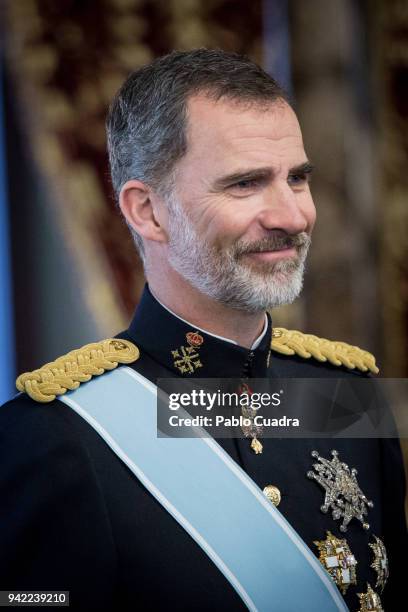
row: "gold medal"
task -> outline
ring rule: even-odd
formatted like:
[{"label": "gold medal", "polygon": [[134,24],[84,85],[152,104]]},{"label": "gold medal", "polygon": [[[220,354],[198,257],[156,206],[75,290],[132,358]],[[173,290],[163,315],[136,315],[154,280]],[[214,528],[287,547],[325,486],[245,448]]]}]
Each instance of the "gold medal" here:
[{"label": "gold medal", "polygon": [[374,535],[375,543],[371,543],[368,545],[372,548],[374,555],[374,560],[371,566],[377,573],[377,580],[374,588],[379,588],[382,593],[389,575],[389,570],[388,559],[386,549],[384,544],[381,539]]},{"label": "gold medal", "polygon": [[261,454],[263,449],[263,446],[261,442],[255,437],[254,437],[251,442],[251,448],[254,452],[256,454]]},{"label": "gold medal", "polygon": [[356,569],[357,561],[352,553],[346,540],[337,538],[328,530],[326,540],[318,541],[313,542],[318,547],[319,553],[319,560],[323,566],[327,571],[344,596],[350,584],[357,585],[356,574]]},{"label": "gold medal", "polygon": [[364,594],[359,593],[358,597],[360,601],[360,607],[358,612],[384,612],[379,595],[374,591],[367,582],[367,592]]}]

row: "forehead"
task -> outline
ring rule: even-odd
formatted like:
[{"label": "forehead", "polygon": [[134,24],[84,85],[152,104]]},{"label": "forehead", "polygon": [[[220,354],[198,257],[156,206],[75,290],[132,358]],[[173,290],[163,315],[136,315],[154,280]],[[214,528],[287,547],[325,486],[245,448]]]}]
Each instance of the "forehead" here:
[{"label": "forehead", "polygon": [[261,106],[254,104],[250,106],[224,99],[215,101],[203,95],[191,97],[187,106],[187,158],[198,161],[210,156],[219,163],[226,155],[229,160],[245,157],[250,162],[267,162],[267,156],[278,157],[291,163],[303,162],[305,155],[300,127],[295,113],[285,101],[280,100]]}]

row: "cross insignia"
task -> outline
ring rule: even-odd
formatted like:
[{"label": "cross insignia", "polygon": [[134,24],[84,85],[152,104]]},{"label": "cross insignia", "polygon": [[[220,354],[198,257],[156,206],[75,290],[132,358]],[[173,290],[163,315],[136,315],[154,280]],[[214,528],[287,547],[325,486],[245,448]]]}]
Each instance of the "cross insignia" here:
[{"label": "cross insignia", "polygon": [[199,368],[203,366],[200,360],[200,355],[196,351],[194,347],[190,346],[182,346],[177,349],[172,351],[172,355],[174,360],[174,366],[183,374],[190,374]]}]

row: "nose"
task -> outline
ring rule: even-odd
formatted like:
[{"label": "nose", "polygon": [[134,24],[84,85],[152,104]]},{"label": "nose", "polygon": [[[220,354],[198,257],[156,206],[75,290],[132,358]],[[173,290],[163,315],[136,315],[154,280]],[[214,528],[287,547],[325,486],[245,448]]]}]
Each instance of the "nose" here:
[{"label": "nose", "polygon": [[265,192],[263,206],[258,218],[264,229],[272,230],[281,230],[293,235],[303,232],[310,233],[313,227],[315,219],[315,209],[312,197],[309,190],[297,192],[293,191],[287,182],[269,189]]}]

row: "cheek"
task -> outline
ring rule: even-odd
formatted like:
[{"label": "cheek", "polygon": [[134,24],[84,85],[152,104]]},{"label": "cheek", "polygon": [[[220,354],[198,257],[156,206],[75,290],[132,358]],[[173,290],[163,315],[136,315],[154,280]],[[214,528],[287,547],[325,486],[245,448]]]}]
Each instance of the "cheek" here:
[{"label": "cheek", "polygon": [[240,209],[238,202],[232,202],[227,198],[223,198],[216,201],[208,201],[206,204],[196,208],[193,221],[197,231],[201,238],[210,244],[224,247],[233,242],[243,234],[245,233],[250,222],[250,216],[247,208]]},{"label": "cheek", "polygon": [[199,233],[201,238],[206,241],[207,244],[217,248],[218,249],[228,247],[235,240],[236,233],[238,229],[235,222],[230,218],[226,218],[219,214],[213,217],[210,221],[203,224],[202,229],[199,229]]},{"label": "cheek", "polygon": [[220,249],[224,249],[234,244],[248,234],[251,227],[252,217],[246,212],[236,210],[233,212],[224,211],[215,216],[212,223],[208,225],[206,229],[209,242]]}]

